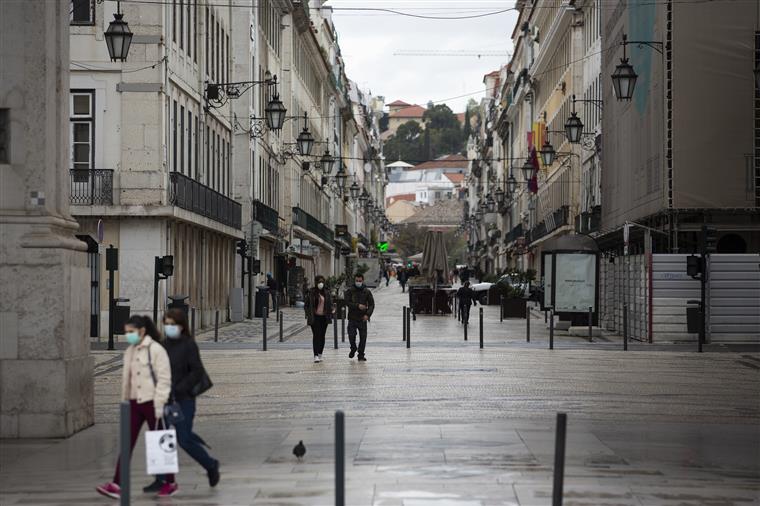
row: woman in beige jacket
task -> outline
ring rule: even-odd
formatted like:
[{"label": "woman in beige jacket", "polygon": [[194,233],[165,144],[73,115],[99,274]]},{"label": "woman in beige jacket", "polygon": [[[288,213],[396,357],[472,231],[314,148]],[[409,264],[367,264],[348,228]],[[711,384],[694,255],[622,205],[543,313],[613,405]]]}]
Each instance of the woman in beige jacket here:
[{"label": "woman in beige jacket", "polygon": [[[149,430],[154,430],[158,419],[162,418],[164,406],[168,401],[171,389],[171,371],[169,359],[164,347],[159,343],[160,335],[150,317],[133,315],[125,325],[125,338],[130,345],[124,354],[121,399],[130,401],[130,417],[131,449],[133,449],[144,421],[148,423]],[[100,486],[96,490],[103,495],[118,499],[120,495],[120,472],[118,459],[113,481]],[[173,475],[167,475],[158,496],[172,496],[178,489]]]}]

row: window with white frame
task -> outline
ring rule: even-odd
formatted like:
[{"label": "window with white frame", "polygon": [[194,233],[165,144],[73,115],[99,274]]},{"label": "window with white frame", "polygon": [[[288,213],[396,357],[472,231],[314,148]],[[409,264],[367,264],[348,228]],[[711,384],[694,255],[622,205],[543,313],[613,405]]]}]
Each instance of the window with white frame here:
[{"label": "window with white frame", "polygon": [[70,129],[71,149],[70,154],[71,166],[74,170],[73,175],[75,181],[87,181],[89,177],[89,171],[94,169],[94,90],[72,90],[70,94],[70,109],[71,113],[70,120]]}]

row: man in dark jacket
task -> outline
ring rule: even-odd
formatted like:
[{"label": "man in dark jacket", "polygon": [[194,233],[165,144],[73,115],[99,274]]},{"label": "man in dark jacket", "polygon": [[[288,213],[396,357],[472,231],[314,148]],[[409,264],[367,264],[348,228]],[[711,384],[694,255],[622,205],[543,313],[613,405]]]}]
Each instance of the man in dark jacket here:
[{"label": "man in dark jacket", "polygon": [[461,314],[462,322],[465,326],[468,324],[471,305],[476,304],[477,297],[474,291],[470,287],[469,281],[465,281],[463,286],[457,291],[457,297],[459,301],[459,307]]},{"label": "man in dark jacket", "polygon": [[374,300],[371,292],[364,284],[364,276],[358,273],[355,277],[355,285],[346,290],[344,295],[345,303],[348,309],[348,331],[351,350],[348,358],[353,358],[357,352],[356,339],[356,333],[359,332],[360,340],[358,348],[358,361],[366,361],[365,355],[365,351],[367,336],[367,323],[374,310]]},{"label": "man in dark jacket", "polygon": [[279,283],[273,277],[271,273],[266,274],[267,279],[266,284],[268,288],[268,292],[271,296],[272,304],[270,311],[275,312],[278,310],[279,292]]}]

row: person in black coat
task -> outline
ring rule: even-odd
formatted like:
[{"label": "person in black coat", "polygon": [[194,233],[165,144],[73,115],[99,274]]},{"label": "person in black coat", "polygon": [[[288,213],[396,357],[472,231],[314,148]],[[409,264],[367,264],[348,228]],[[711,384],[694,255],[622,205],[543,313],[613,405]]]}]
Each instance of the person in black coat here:
[{"label": "person in black coat", "polygon": [[313,340],[314,363],[318,363],[322,361],[322,355],[325,344],[325,336],[327,327],[331,322],[334,309],[331,294],[325,287],[325,278],[319,274],[315,279],[315,286],[308,290],[305,298],[305,302],[304,306],[307,323],[312,328]]},{"label": "person in black coat", "polygon": [[[206,470],[210,486],[214,487],[220,481],[219,461],[211,457],[204,447],[205,443],[192,429],[196,406],[195,397],[191,391],[200,383],[205,373],[197,344],[190,333],[187,316],[183,310],[176,308],[171,308],[165,313],[163,321],[165,338],[162,343],[167,351],[171,367],[172,387],[170,398],[178,403],[181,409],[184,419],[175,425],[178,442],[181,448]],[[143,490],[151,493],[155,487],[160,488],[162,476],[157,476],[156,481]]]},{"label": "person in black coat", "polygon": [[475,292],[470,287],[470,281],[465,281],[462,287],[457,292],[457,297],[459,300],[459,307],[461,312],[463,324],[467,325],[468,324],[470,309],[473,304],[477,305],[477,297]]}]

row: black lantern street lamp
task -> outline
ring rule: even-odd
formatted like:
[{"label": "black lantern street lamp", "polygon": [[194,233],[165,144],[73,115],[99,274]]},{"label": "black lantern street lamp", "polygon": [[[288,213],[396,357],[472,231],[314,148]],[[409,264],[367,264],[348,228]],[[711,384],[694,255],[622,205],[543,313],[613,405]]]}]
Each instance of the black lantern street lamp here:
[{"label": "black lantern street lamp", "polygon": [[533,174],[534,168],[534,167],[529,157],[525,162],[521,169],[522,170],[524,179],[526,182],[530,180]]},{"label": "black lantern street lamp", "polygon": [[366,207],[369,199],[369,196],[365,188],[362,192],[361,196],[359,198],[360,205]]},{"label": "black lantern street lamp", "polygon": [[307,115],[308,114],[304,113],[304,128],[298,136],[296,141],[297,149],[300,155],[307,156],[311,154],[312,149],[315,142],[314,137],[308,129],[307,122]]},{"label": "black lantern street lamp", "polygon": [[332,172],[333,164],[334,166],[336,160],[331,155],[328,148],[320,159],[320,167],[323,173],[328,174]]},{"label": "black lantern street lamp", "polygon": [[279,98],[279,94],[275,91],[274,95],[265,108],[265,117],[268,129],[272,131],[278,131],[282,129],[286,116],[287,111],[283,103]]},{"label": "black lantern street lamp", "polygon": [[495,210],[495,206],[496,204],[493,197],[489,194],[487,197],[486,202],[486,208],[489,213],[493,213]]},{"label": "black lantern street lamp", "polygon": [[484,212],[483,208],[482,207],[478,209],[476,213],[477,219],[478,221],[482,220],[483,217],[485,213]]},{"label": "black lantern street lamp", "polygon": [[507,180],[507,187],[510,194],[513,194],[515,191],[517,186],[517,182],[515,177],[513,176],[515,175],[510,175]]},{"label": "black lantern street lamp", "polygon": [[638,77],[628,59],[626,55],[627,35],[623,33],[623,38],[622,42],[623,48],[623,57],[611,76],[613,83],[613,87],[617,100],[621,101],[626,100],[631,100],[634,91],[637,78]]},{"label": "black lantern street lamp", "polygon": [[110,22],[108,27],[104,35],[111,61],[126,61],[133,35],[128,26],[127,22],[123,21],[123,15],[120,11],[120,2],[117,1],[117,11],[114,15],[114,20]]},{"label": "black lantern street lamp", "polygon": [[505,193],[503,189],[499,187],[495,192],[496,202],[497,202],[499,206],[503,206],[505,203]]},{"label": "black lantern street lamp", "polygon": [[341,165],[338,170],[335,176],[335,179],[341,192],[344,188],[345,186],[345,182],[347,178],[347,175],[342,165]]},{"label": "black lantern street lamp", "polygon": [[354,201],[358,199],[360,193],[360,189],[356,181],[354,181],[350,187],[350,195],[351,197]]},{"label": "black lantern street lamp", "polygon": [[540,151],[539,152],[542,158],[543,165],[549,167],[554,163],[556,156],[556,152],[548,138],[548,131],[547,133],[544,142]]},{"label": "black lantern street lamp", "polygon": [[577,115],[576,111],[573,110],[570,117],[567,120],[565,124],[565,132],[568,142],[576,144],[580,142],[583,130],[583,123]]}]

